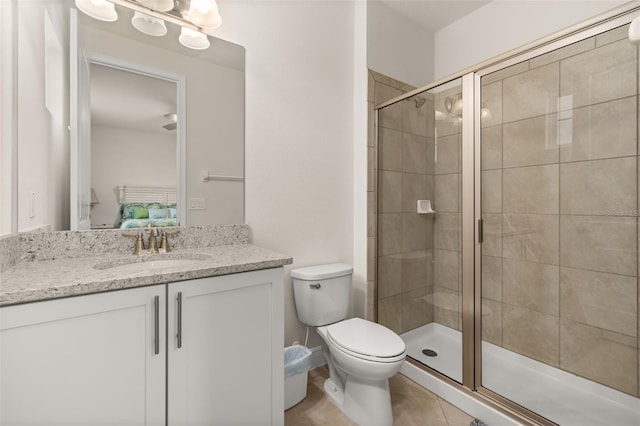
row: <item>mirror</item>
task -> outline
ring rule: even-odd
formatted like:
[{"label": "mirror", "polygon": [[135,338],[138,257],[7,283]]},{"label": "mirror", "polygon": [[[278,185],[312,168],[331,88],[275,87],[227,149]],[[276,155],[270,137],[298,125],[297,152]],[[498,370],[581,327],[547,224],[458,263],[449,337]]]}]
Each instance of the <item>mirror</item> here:
[{"label": "mirror", "polygon": [[[176,188],[183,178],[178,175],[178,151],[182,151],[183,135],[177,132],[178,120],[178,98],[184,98],[177,91],[185,86],[165,75],[154,75],[130,68],[122,68],[110,63],[100,63],[91,61],[89,66],[91,100],[90,177],[85,196],[89,201],[89,228],[94,229],[111,228],[115,226],[128,228],[152,226],[175,226],[180,222]],[[172,210],[147,210],[144,218],[127,218],[123,206],[132,204],[137,201],[145,205],[147,200],[167,207],[176,203],[175,216]],[[137,191],[140,200],[132,199],[133,191]],[[138,183],[124,185],[123,181]]]},{"label": "mirror", "polygon": [[153,212],[154,218],[169,219],[175,214],[175,225],[212,225],[244,222],[244,47],[208,36],[210,47],[204,50],[188,49],[179,42],[180,27],[166,21],[167,34],[159,38],[141,33],[132,24],[133,10],[116,4],[118,19],[114,22],[98,21],[77,10],[71,0],[45,0],[34,2],[17,1],[16,55],[17,59],[18,231],[113,228],[122,224],[122,205],[156,201],[176,211]]}]

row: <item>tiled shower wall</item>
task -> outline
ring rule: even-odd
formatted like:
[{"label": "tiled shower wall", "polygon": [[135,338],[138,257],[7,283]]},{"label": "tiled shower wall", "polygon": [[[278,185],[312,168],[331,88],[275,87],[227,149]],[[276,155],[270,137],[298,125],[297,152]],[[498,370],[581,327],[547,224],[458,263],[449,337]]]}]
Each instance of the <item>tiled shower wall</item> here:
[{"label": "tiled shower wall", "polygon": [[367,289],[367,303],[366,318],[375,321],[378,315],[376,308],[377,304],[377,240],[378,208],[377,204],[378,176],[378,142],[376,136],[374,105],[378,104],[394,98],[414,89],[414,87],[372,70],[368,70],[368,93],[367,97],[368,105],[368,172],[367,195],[368,254]]},{"label": "tiled shower wall", "polygon": [[[433,98],[424,96],[419,99],[401,101],[380,111],[378,133],[377,166],[377,200],[374,193],[370,193],[370,211],[374,209],[377,231],[377,304],[378,322],[400,333],[432,321],[434,313],[432,304],[433,284],[433,218],[416,213],[416,200],[421,199],[432,199],[434,190],[433,161],[429,161],[429,157],[433,157],[433,140],[429,140],[429,128],[428,117],[433,117]],[[370,72],[375,105],[414,89],[412,87],[375,72]]]},{"label": "tiled shower wall", "polygon": [[638,318],[638,128],[638,49],[626,41],[626,26],[485,76],[482,80],[482,106],[490,112],[482,121],[482,202],[485,236],[482,252],[483,339],[524,355],[635,396],[639,395]]},{"label": "tiled shower wall", "polygon": [[[461,326],[461,213],[460,193],[461,187],[460,151],[461,141],[461,87],[457,85],[444,90],[425,92],[379,110],[378,147],[373,143],[370,158],[370,170],[375,178],[369,180],[374,189],[369,194],[370,232],[377,230],[377,258],[376,281],[378,322],[401,334],[434,321],[459,330]],[[370,72],[375,104],[401,95],[404,91],[393,87],[411,88],[377,73]],[[417,200],[430,200],[437,213],[433,215],[417,214]],[[375,232],[370,238],[370,247],[376,248]],[[449,110],[444,106],[449,101]]]}]

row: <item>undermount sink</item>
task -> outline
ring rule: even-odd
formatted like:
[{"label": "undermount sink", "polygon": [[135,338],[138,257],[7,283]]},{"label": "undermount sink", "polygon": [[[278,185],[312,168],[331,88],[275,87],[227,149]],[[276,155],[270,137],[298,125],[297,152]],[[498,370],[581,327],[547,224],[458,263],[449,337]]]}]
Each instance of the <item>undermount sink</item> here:
[{"label": "undermount sink", "polygon": [[194,266],[203,261],[212,258],[208,255],[191,253],[181,253],[177,254],[157,255],[144,255],[137,257],[124,258],[97,263],[93,269],[123,272],[133,272],[148,271],[173,268],[181,268],[189,266]]}]

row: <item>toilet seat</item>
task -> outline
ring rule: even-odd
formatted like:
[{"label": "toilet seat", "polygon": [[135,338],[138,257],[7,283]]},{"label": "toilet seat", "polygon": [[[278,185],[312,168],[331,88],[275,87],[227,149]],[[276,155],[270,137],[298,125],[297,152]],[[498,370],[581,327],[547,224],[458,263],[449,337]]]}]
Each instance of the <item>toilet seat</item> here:
[{"label": "toilet seat", "polygon": [[398,361],[404,359],[406,350],[404,342],[397,334],[382,325],[358,318],[346,320],[327,326],[327,336],[337,349],[345,353],[355,357],[371,361],[385,363]]}]

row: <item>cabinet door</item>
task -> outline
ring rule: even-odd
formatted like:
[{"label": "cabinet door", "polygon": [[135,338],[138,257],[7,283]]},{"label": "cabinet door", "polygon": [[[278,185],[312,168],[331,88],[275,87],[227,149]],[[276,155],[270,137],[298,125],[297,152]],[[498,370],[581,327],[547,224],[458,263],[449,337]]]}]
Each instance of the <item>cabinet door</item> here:
[{"label": "cabinet door", "polygon": [[166,329],[166,285],[155,286],[12,306],[0,308],[0,425],[161,425],[165,423]]},{"label": "cabinet door", "polygon": [[201,279],[168,285],[168,425],[256,425],[283,424],[283,281],[282,268]]}]

